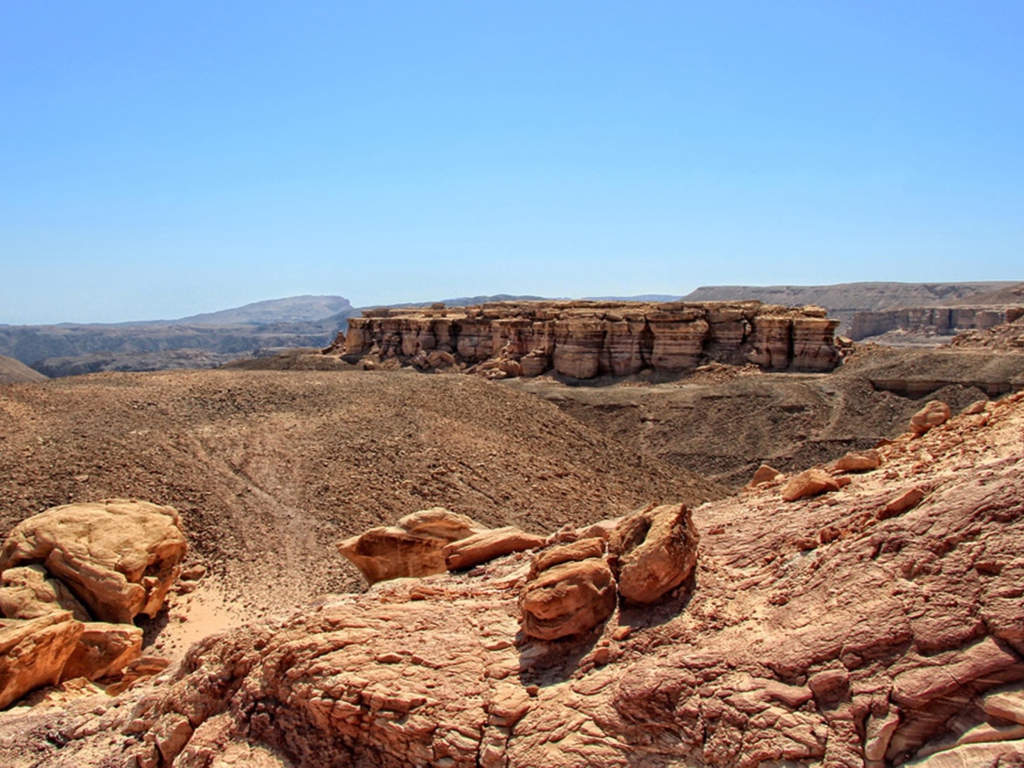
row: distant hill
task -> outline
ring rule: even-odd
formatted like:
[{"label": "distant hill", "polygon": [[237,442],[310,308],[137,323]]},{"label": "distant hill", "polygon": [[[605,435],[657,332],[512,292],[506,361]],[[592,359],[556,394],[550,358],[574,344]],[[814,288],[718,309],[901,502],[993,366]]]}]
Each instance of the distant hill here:
[{"label": "distant hill", "polygon": [[823,307],[829,311],[829,315],[842,321],[841,332],[845,332],[855,313],[860,312],[903,307],[933,306],[963,301],[970,302],[972,297],[1018,286],[1017,281],[982,281],[958,283],[922,283],[866,282],[811,286],[702,286],[682,298],[687,301],[713,301],[758,300],[768,303],[790,306],[815,305]]},{"label": "distant hill", "polygon": [[[302,296],[259,302],[241,307],[174,320],[112,324],[68,324],[0,327],[0,355],[10,356],[30,366],[38,365],[53,372],[85,372],[91,370],[156,370],[181,367],[191,359],[200,367],[206,367],[214,361],[252,356],[266,350],[326,346],[345,325],[348,317],[359,313],[346,298],[337,296]],[[79,365],[66,359],[98,355],[104,357],[102,361],[94,358]]]},{"label": "distant hill", "polygon": [[307,295],[302,296],[256,302],[236,308],[190,316],[169,322],[181,324],[204,325],[245,324],[263,325],[267,324],[313,322],[354,310],[348,299],[338,296],[317,296]]},{"label": "distant hill", "polygon": [[520,295],[497,294],[491,295],[466,296],[453,298],[440,299],[435,301],[407,302],[384,305],[371,305],[358,308],[359,312],[365,309],[383,309],[413,307],[428,307],[436,303],[442,303],[449,307],[478,305],[486,303],[506,301],[537,301],[549,298],[533,295]]},{"label": "distant hill", "polygon": [[4,356],[0,356],[0,385],[29,382],[42,381],[47,380],[48,377],[30,368],[14,358]]}]

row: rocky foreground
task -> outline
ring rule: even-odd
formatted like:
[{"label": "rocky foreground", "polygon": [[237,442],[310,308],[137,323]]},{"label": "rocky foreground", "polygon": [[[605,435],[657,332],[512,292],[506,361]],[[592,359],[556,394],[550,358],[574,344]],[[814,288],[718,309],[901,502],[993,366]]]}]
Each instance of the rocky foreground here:
[{"label": "rocky foreground", "polygon": [[913,430],[891,443],[793,477],[761,472],[759,484],[732,498],[691,510],[699,545],[694,573],[654,606],[621,599],[609,616],[583,635],[548,642],[532,638],[522,619],[528,584],[553,549],[574,545],[567,529],[538,549],[513,553],[467,571],[384,581],[360,595],[334,595],[284,618],[236,629],[196,644],[173,672],[114,698],[88,696],[48,708],[15,708],[0,717],[0,763],[12,766],[409,766],[812,766],[946,766],[1019,765],[1024,755],[1024,568],[1019,545],[1024,528],[1024,395],[1014,395],[944,421],[945,410],[933,405],[916,420]]}]

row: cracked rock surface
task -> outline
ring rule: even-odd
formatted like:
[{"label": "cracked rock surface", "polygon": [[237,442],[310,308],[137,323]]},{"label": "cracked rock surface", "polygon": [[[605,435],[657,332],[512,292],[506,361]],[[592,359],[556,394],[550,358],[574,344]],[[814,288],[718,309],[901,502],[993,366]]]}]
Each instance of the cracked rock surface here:
[{"label": "cracked rock surface", "polygon": [[[546,642],[521,635],[517,598],[531,573],[532,555],[516,552],[464,573],[382,582],[361,595],[334,595],[289,615],[204,639],[165,677],[113,700],[85,697],[65,707],[8,712],[0,717],[0,755],[5,765],[104,766],[372,766],[756,766],[764,764],[849,766],[1014,764],[1024,757],[1019,729],[1024,682],[1024,561],[1019,546],[1024,526],[1024,396],[1016,395],[878,449],[881,464],[831,493],[784,503],[782,478],[692,511],[700,541],[692,583],[653,607],[622,604],[601,627],[582,637]],[[916,504],[894,511],[891,502],[913,488],[921,494]]]}]

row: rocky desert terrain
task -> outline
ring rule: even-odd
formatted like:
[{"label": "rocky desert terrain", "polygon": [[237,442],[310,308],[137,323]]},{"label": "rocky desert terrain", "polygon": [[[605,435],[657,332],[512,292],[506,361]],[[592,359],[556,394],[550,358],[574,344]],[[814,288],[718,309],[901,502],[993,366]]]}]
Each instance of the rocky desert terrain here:
[{"label": "rocky desert terrain", "polygon": [[43,386],[9,386],[0,391],[0,527],[4,532],[26,517],[58,504],[114,497],[133,497],[178,508],[192,543],[192,561],[210,568],[210,581],[239,612],[253,616],[288,608],[326,592],[359,589],[363,579],[332,552],[338,539],[421,508],[443,505],[492,525],[515,523],[527,530],[543,531],[623,512],[651,498],[676,498],[697,502],[722,495],[725,489],[692,473],[682,473],[623,446],[531,396],[466,376],[423,376],[408,372],[196,372],[149,374],[103,374],[54,380]]},{"label": "rocky desert terrain", "polygon": [[[698,360],[685,370],[654,369],[581,380],[551,369],[532,377],[492,375],[498,366],[424,373],[378,356],[379,367],[309,350],[219,371],[94,375],[0,387],[0,527],[5,533],[49,507],[117,496],[175,507],[189,544],[180,582],[154,618],[139,618],[149,672],[133,685],[66,680],[0,713],[0,764],[14,766],[586,766],[764,766],[1013,765],[1024,758],[1024,639],[1019,558],[1024,428],[1024,364],[1014,325],[944,350],[900,350],[858,345],[834,371],[779,371],[745,360]],[[336,546],[367,531],[407,549],[410,534],[438,542],[425,576],[368,583]],[[456,534],[438,533],[439,506],[458,521]],[[668,586],[651,593],[653,573]]]}]

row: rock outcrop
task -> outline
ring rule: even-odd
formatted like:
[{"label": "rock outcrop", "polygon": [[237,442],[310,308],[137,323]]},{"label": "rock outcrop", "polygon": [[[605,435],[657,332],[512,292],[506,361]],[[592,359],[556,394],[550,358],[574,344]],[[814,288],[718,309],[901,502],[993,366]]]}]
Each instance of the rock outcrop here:
[{"label": "rock outcrop", "polygon": [[395,526],[373,528],[357,536],[351,537],[338,544],[339,552],[357,567],[370,584],[401,577],[415,577],[447,572],[445,548],[452,542],[466,538],[482,530],[482,526],[469,518],[441,508],[434,508],[410,514],[400,519]]},{"label": "rock outcrop", "polygon": [[839,484],[826,470],[814,468],[803,472],[790,479],[782,490],[783,501],[790,502],[821,494],[839,490]]},{"label": "rock outcrop", "polygon": [[139,613],[155,617],[179,571],[187,546],[177,511],[171,508],[134,500],[109,500],[95,503],[78,503],[53,508],[22,522],[9,535],[0,554],[0,572],[24,564],[43,564],[48,572],[62,581],[97,619],[117,623],[131,623]]},{"label": "rock outcrop", "polygon": [[463,368],[492,377],[534,376],[550,371],[581,380],[603,375],[624,376],[647,370],[675,372],[694,368],[705,362],[754,363],[766,369],[825,371],[837,366],[840,356],[832,337],[839,321],[828,319],[820,308],[789,309],[753,302],[643,304],[639,302],[589,302],[543,301],[535,302],[503,302],[460,308],[366,310],[362,318],[350,318],[344,358],[378,363],[391,359],[423,369]]},{"label": "rock outcrop", "polygon": [[531,571],[531,577],[524,586],[518,603],[522,613],[523,631],[528,637],[544,640],[552,640],[586,633],[610,617],[614,612],[617,601],[616,583],[610,567],[603,558],[603,542],[599,539],[585,539],[572,544],[558,546],[536,558]]},{"label": "rock outcrop", "polygon": [[[98,709],[93,699],[70,711],[33,711],[0,721],[0,750],[18,748],[53,767],[93,764],[222,768],[233,763],[269,766],[483,766],[487,768],[615,766],[754,768],[761,765],[894,767],[921,758],[924,766],[1015,765],[1024,760],[1024,745],[1017,729],[1024,692],[1024,562],[1018,545],[1024,533],[1024,394],[986,405],[985,413],[960,415],[916,438],[908,433],[877,449],[882,463],[829,494],[783,503],[776,483],[693,509],[693,523],[702,532],[692,590],[652,607],[621,606],[592,630],[555,640],[534,639],[521,630],[519,605],[525,587],[559,568],[592,562],[600,569],[600,544],[585,540],[552,545],[532,556],[517,552],[463,573],[382,582],[364,594],[331,596],[289,617],[253,623],[196,644],[167,682],[127,692],[119,707]],[[895,510],[897,498],[916,499]]]},{"label": "rock outcrop", "polygon": [[910,423],[910,431],[916,435],[921,435],[933,428],[944,424],[952,415],[951,409],[947,404],[940,401],[931,401],[913,416]]},{"label": "rock outcrop", "polygon": [[482,531],[447,545],[444,549],[444,555],[447,568],[453,570],[472,567],[510,553],[533,549],[541,546],[546,542],[544,537],[526,533],[513,526],[508,526],[502,528]]},{"label": "rock outcrop", "polygon": [[693,524],[691,512],[683,505],[664,505],[638,511],[624,519],[616,529],[609,542],[609,549],[613,556],[613,566],[617,574],[619,592],[626,600],[642,604],[655,603],[670,591],[684,582],[691,574],[696,563],[699,537]]},{"label": "rock outcrop", "polygon": [[0,619],[0,709],[5,708],[35,688],[45,685],[58,683],[61,679],[65,665],[77,648],[84,629],[83,623],[74,620],[69,612],[54,612],[37,618],[25,620]]},{"label": "rock outcrop", "polygon": [[53,508],[22,522],[10,533],[0,554],[0,609],[4,618],[0,622],[0,710],[37,687],[79,677],[95,680],[116,674],[141,655],[143,632],[131,623],[138,614],[155,615],[178,573],[187,547],[175,509],[137,501],[110,500]]},{"label": "rock outcrop", "polygon": [[982,331],[1004,324],[1011,323],[1024,315],[1024,305],[999,307],[989,306],[948,306],[918,307],[860,312],[854,314],[848,335],[855,341],[861,340],[896,330],[918,335],[950,336],[967,331]]}]

